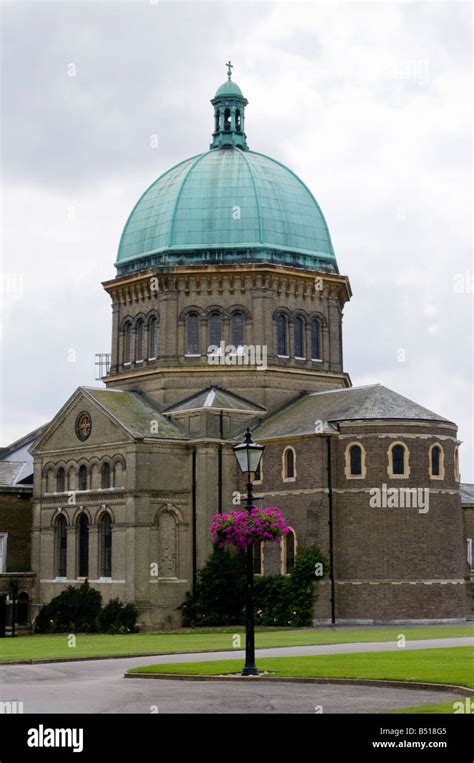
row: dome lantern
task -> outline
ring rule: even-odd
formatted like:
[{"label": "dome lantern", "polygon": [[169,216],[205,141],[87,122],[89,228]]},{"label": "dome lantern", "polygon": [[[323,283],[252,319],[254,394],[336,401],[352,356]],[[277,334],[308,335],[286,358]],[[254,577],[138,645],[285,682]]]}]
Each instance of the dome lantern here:
[{"label": "dome lantern", "polygon": [[226,65],[228,80],[220,86],[211,102],[214,107],[214,124],[213,141],[209,148],[237,147],[244,150],[248,150],[244,129],[245,117],[245,106],[249,103],[243,95],[239,87],[231,78],[233,65],[229,60]]}]

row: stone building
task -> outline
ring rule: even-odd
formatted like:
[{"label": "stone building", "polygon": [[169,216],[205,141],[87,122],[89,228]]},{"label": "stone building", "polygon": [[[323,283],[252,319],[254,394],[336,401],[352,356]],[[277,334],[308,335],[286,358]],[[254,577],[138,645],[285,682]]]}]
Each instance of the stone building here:
[{"label": "stone building", "polygon": [[301,546],[317,544],[332,563],[332,577],[322,582],[315,617],[323,622],[463,619],[466,611],[465,577],[467,569],[459,486],[457,425],[382,386],[353,387],[343,365],[342,324],[344,304],[352,297],[348,276],[340,275],[326,221],[311,191],[286,166],[248,148],[245,121],[247,101],[228,71],[228,78],[211,101],[214,113],[211,149],[168,170],[145,191],[128,218],[119,245],[115,278],[103,284],[112,304],[112,341],[110,369],[104,379],[105,389],[82,387],[74,392],[32,448],[35,461],[32,555],[37,606],[87,577],[107,600],[115,596],[136,603],[142,628],[180,624],[180,605],[212,550],[209,531],[213,514],[232,508],[236,493],[244,489],[231,448],[247,426],[266,448],[255,486],[257,501],[280,507],[292,531],[280,548],[269,544],[256,550],[257,574],[288,573]]}]

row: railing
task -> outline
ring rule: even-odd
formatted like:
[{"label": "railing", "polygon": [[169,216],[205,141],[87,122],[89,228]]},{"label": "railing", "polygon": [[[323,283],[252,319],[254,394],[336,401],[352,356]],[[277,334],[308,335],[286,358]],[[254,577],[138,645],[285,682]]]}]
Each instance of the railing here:
[{"label": "railing", "polygon": [[96,353],[95,356],[96,375],[95,379],[100,380],[109,374],[111,365],[111,353]]}]

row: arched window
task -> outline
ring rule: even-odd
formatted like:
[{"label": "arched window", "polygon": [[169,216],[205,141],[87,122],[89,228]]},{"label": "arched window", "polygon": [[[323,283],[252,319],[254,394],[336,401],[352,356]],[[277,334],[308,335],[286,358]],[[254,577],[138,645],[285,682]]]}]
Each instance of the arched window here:
[{"label": "arched window", "polygon": [[235,114],[236,124],[236,129],[239,133],[241,130],[241,120],[240,111],[241,110],[237,109]]},{"label": "arched window", "polygon": [[195,312],[190,312],[187,317],[187,355],[199,355],[199,315]]},{"label": "arched window", "polygon": [[440,476],[440,456],[441,450],[439,446],[434,446],[431,451],[431,467],[433,476]]},{"label": "arched window", "polygon": [[107,461],[102,465],[101,472],[101,489],[107,489],[111,487],[111,470],[110,465]]},{"label": "arched window", "polygon": [[234,312],[231,318],[231,341],[232,345],[238,348],[245,344],[245,320],[244,315],[240,312]]},{"label": "arched window", "polygon": [[59,492],[64,492],[65,490],[65,471],[63,467],[60,467],[57,472],[56,477],[56,491]]},{"label": "arched window", "polygon": [[320,322],[316,318],[311,321],[311,360],[317,360],[321,359],[320,332]]},{"label": "arched window", "polygon": [[304,349],[304,320],[300,317],[296,317],[294,324],[294,342],[295,340],[294,353],[296,358],[305,358]]},{"label": "arched window", "polygon": [[78,577],[84,578],[88,577],[89,571],[88,565],[89,559],[89,522],[86,514],[82,513],[79,518],[78,525],[79,534],[78,541],[78,552],[79,550],[78,559]]},{"label": "arched window", "polygon": [[150,360],[152,360],[158,357],[158,320],[156,316],[152,316],[149,321],[148,328],[148,356]]},{"label": "arched window", "polygon": [[286,318],[283,314],[279,314],[277,318],[277,354],[280,356],[287,356],[287,322]]},{"label": "arched window", "polygon": [[103,577],[108,578],[112,577],[112,524],[110,515],[106,513],[102,516],[99,527],[100,535],[100,576]]},{"label": "arched window", "polygon": [[123,360],[124,364],[131,363],[132,357],[132,327],[131,322],[127,322],[124,329],[124,349]]},{"label": "arched window", "polygon": [[362,475],[362,450],[360,445],[352,445],[350,448],[350,472],[352,476]]},{"label": "arched window", "polygon": [[144,322],[141,318],[137,323],[136,334],[137,337],[136,342],[136,361],[143,361],[145,354],[145,333]]},{"label": "arched window", "polygon": [[159,515],[158,530],[158,563],[159,577],[170,578],[176,578],[178,566],[177,553],[177,526],[176,519],[173,513],[165,511]]},{"label": "arched window", "polygon": [[88,486],[88,479],[87,468],[85,465],[81,465],[79,469],[78,478],[78,490],[82,491],[83,490],[87,490]]},{"label": "arched window", "polygon": [[215,132],[218,132],[220,128],[220,112],[218,109],[215,113]]},{"label": "arched window", "polygon": [[222,337],[222,322],[221,315],[217,312],[211,312],[209,319],[209,345],[219,347]]},{"label": "arched window", "polygon": [[294,449],[291,447],[287,447],[283,453],[283,481],[294,481],[296,474],[296,457]]},{"label": "arched window", "polygon": [[224,114],[224,129],[225,131],[229,131],[231,127],[230,118],[231,120],[231,113],[229,108],[226,108]]},{"label": "arched window", "polygon": [[282,574],[289,574],[292,570],[294,566],[296,553],[296,537],[294,532],[291,528],[290,531],[284,538],[282,545]]},{"label": "arched window", "polygon": [[64,578],[67,577],[67,524],[66,519],[63,515],[59,515],[56,522],[56,576]]},{"label": "arched window", "polygon": [[402,443],[393,443],[388,450],[388,475],[391,477],[402,477],[407,478],[410,473],[408,458],[409,455],[407,447]]}]

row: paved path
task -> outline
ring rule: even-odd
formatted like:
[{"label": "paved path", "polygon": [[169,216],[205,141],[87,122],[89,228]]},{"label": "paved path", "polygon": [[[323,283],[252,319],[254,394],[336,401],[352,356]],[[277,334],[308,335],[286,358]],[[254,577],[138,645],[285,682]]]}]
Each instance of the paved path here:
[{"label": "paved path", "polygon": [[[443,694],[429,690],[321,684],[247,684],[218,682],[144,681],[123,678],[124,672],[132,667],[161,663],[205,661],[233,658],[243,660],[243,650],[221,652],[155,656],[27,665],[0,665],[0,701],[22,701],[24,713],[148,713],[152,712],[167,713],[313,713],[318,712],[367,713],[433,703],[455,701],[462,698],[455,694]],[[257,650],[257,657],[294,656],[399,650],[395,642],[371,642],[365,643],[275,648]],[[473,638],[410,641],[406,642],[406,649],[418,649],[473,645]]]}]

